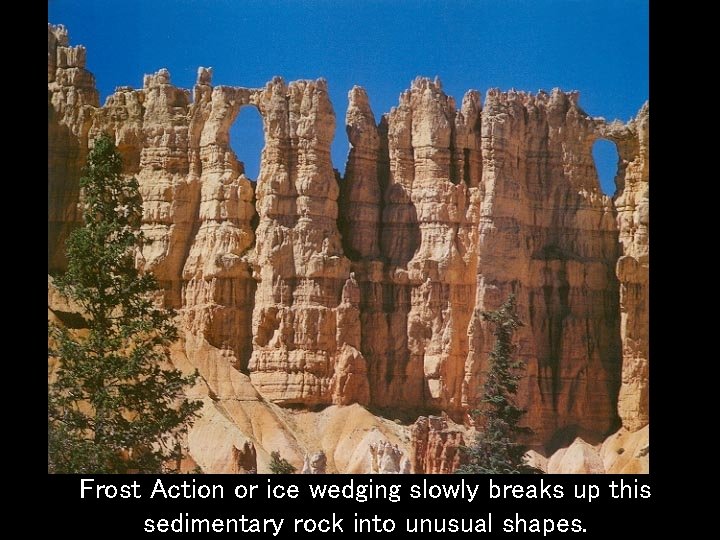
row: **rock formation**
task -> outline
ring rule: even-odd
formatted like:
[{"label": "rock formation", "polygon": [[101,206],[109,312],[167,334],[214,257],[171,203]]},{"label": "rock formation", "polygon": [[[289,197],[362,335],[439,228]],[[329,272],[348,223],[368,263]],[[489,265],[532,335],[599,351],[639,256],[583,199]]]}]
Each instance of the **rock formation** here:
[{"label": "rock formation", "polygon": [[327,471],[327,457],[323,451],[320,451],[313,454],[312,456],[306,455],[303,466],[302,474],[325,474]]},{"label": "rock formation", "polygon": [[619,474],[644,474],[649,472],[649,426],[647,425],[642,429],[632,432],[624,428],[606,439],[602,444],[594,445],[589,444],[580,438],[576,438],[569,447],[559,449],[547,459],[536,454],[532,456],[530,462],[534,464],[546,472],[554,474],[596,474],[600,473]]},{"label": "rock formation", "polygon": [[64,247],[68,234],[81,220],[77,205],[79,190],[78,180],[88,152],[88,132],[99,103],[99,96],[95,86],[94,76],[85,69],[86,51],[82,46],[69,47],[68,33],[65,27],[48,25],[48,270],[63,269],[65,262]]},{"label": "rock formation", "polygon": [[428,417],[420,416],[411,429],[411,445],[413,452],[412,464],[414,472],[430,474],[444,474],[453,472],[464,462],[459,447],[464,446],[465,442],[462,430],[449,428],[447,419],[443,417],[432,416]]},{"label": "rock formation", "polygon": [[[193,390],[204,400],[203,414],[187,438],[194,459],[206,472],[248,471],[250,444],[261,473],[271,451],[279,448],[298,469],[327,421],[359,445],[349,449],[336,438],[323,438],[328,471],[362,471],[369,451],[383,439],[411,459],[414,472],[447,472],[458,466],[457,446],[467,439],[468,412],[476,407],[493,339],[481,312],[496,308],[513,291],[525,326],[517,333],[518,355],[528,364],[519,395],[535,435],[527,441],[545,458],[580,437],[593,449],[618,428],[615,437],[628,438],[648,425],[648,105],[627,124],[589,117],[579,106],[577,93],[489,91],[483,101],[477,91],[467,91],[459,105],[443,92],[440,80],[416,79],[389,113],[376,120],[366,91],[353,87],[344,121],[351,146],[343,178],[336,174],[329,156],[336,118],[324,80],[290,82],[275,78],[261,88],[213,86],[211,69],[200,68],[193,91],[173,87],[167,69],[144,77],[142,88],[118,87],[100,108],[92,74],[85,70],[85,48],[70,46],[65,28],[48,26],[48,271],[62,271],[64,240],[79,220],[77,208],[79,172],[92,142],[101,132],[112,135],[124,159],[125,173],[137,176],[144,203],[143,229],[146,237],[137,264],[159,277],[167,306],[177,309],[182,338],[174,350],[174,361],[185,369],[198,368],[203,383]],[[264,143],[259,178],[250,180],[230,145],[229,132],[242,107],[256,107],[263,120]],[[590,149],[599,137],[615,141],[621,159],[613,198],[601,193]],[[442,413],[463,427],[448,429],[446,420],[422,417]],[[403,425],[384,421],[383,416],[405,419]],[[58,306],[48,314],[68,317]],[[56,299],[49,284],[49,309]]]},{"label": "rock formation", "polygon": [[410,472],[410,463],[405,457],[403,451],[399,448],[397,444],[393,445],[387,441],[383,441],[369,446],[369,453],[370,463],[369,472],[376,474],[397,474]]},{"label": "rock formation", "polygon": [[327,404],[368,403],[369,397],[365,360],[358,351],[360,330],[357,284],[349,273],[349,260],[344,256],[337,226],[337,198],[339,190],[330,159],[330,148],[335,126],[334,115],[324,80],[295,82],[287,85],[277,77],[258,93],[257,104],[265,125],[265,141],[256,193],[256,206],[259,217],[253,263],[258,283],[253,314],[253,350],[249,365],[251,382],[266,399],[285,404]]},{"label": "rock formation", "polygon": [[257,472],[257,466],[256,451],[252,441],[247,441],[240,450],[235,446],[232,447],[232,461],[235,466],[234,472],[238,474],[251,474]]},{"label": "rock formation", "polygon": [[636,431],[649,423],[648,397],[649,367],[648,349],[649,345],[649,181],[649,104],[645,103],[636,118],[625,124],[614,122],[601,131],[602,135],[616,143],[620,159],[617,180],[617,190],[614,200],[617,216],[617,226],[622,247],[622,253],[617,262],[616,271],[620,286],[621,333],[623,358],[622,373],[622,383],[618,399],[618,411],[624,427]]},{"label": "rock formation", "polygon": [[356,87],[349,94],[350,103],[346,119],[351,147],[343,187],[343,211],[346,222],[348,248],[361,290],[362,352],[367,361],[372,404],[380,407],[453,411],[457,414],[466,409],[462,391],[468,343],[468,326],[474,305],[480,191],[479,184],[479,94],[470,91],[463,101],[463,108],[456,112],[453,101],[442,93],[439,83],[420,78],[400,98],[400,104],[376,126],[365,91]]}]

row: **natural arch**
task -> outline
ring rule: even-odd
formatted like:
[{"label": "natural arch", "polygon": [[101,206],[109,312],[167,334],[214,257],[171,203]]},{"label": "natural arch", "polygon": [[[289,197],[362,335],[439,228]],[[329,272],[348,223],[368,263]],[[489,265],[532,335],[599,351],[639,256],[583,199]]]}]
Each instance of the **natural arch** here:
[{"label": "natural arch", "polygon": [[242,106],[229,131],[230,145],[238,160],[244,164],[244,173],[251,181],[256,182],[259,176],[261,156],[264,145],[264,138],[262,117],[255,106]]},{"label": "natural arch", "polygon": [[618,171],[619,160],[619,156],[616,144],[614,142],[604,139],[599,139],[593,144],[592,153],[601,189],[604,194],[612,197],[616,190],[616,179]]}]

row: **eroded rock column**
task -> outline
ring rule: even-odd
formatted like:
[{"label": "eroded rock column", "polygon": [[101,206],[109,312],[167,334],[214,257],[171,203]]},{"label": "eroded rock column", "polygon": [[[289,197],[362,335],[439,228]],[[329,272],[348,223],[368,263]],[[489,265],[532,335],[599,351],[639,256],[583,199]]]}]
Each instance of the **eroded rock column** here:
[{"label": "eroded rock column", "polygon": [[154,74],[145,75],[143,83],[143,145],[140,155],[139,171],[136,175],[143,200],[143,221],[142,230],[145,236],[140,263],[141,269],[153,272],[166,291],[166,304],[175,308],[182,307],[181,288],[181,275],[197,216],[200,188],[197,177],[189,174],[188,130],[190,91],[175,87],[170,82],[170,73],[164,68]]},{"label": "eroded rock column", "polygon": [[65,268],[65,243],[69,234],[82,220],[77,204],[79,195],[79,180],[88,152],[88,135],[99,100],[94,77],[85,67],[87,50],[82,46],[69,46],[68,33],[64,26],[48,24],[48,271],[59,271]]},{"label": "eroded rock column", "polygon": [[347,121],[351,147],[344,186],[343,203],[349,230],[347,240],[362,292],[361,313],[363,332],[362,352],[368,360],[372,404],[400,409],[447,409],[459,414],[462,409],[463,366],[468,349],[467,327],[474,304],[477,224],[479,206],[480,142],[479,133],[480,100],[476,91],[465,96],[461,110],[457,111],[453,100],[443,93],[439,81],[418,78],[400,97],[400,103],[376,126],[365,92],[357,88],[351,90]]},{"label": "eroded rock column", "polygon": [[623,363],[622,368],[622,380],[618,400],[618,411],[624,426],[631,431],[639,430],[649,422],[648,384],[649,380],[649,147],[649,106],[646,102],[635,118],[626,125],[616,122],[609,125],[601,134],[616,143],[620,159],[620,167],[618,173],[619,184],[614,203],[617,210],[617,219],[622,252],[616,266],[617,276],[620,283],[620,307]]},{"label": "eroded rock column", "polygon": [[[352,316],[355,281],[349,276],[349,260],[344,256],[337,226],[337,201],[339,189],[330,158],[330,146],[335,126],[334,112],[328,98],[326,81],[297,81],[287,85],[277,77],[256,96],[256,104],[263,115],[266,141],[256,193],[256,206],[260,220],[256,233],[255,268],[258,282],[253,315],[253,352],[249,365],[252,383],[265,398],[284,404],[327,404],[337,401],[367,403],[369,397],[365,361],[358,349],[359,317]],[[338,326],[338,318],[342,318],[342,327]]]},{"label": "eroded rock column", "polygon": [[252,349],[251,316],[254,303],[255,285],[247,257],[255,239],[251,222],[255,215],[253,185],[245,175],[243,165],[230,147],[229,131],[241,108],[250,104],[251,89],[220,86],[211,87],[211,70],[200,67],[190,114],[189,137],[190,175],[200,186],[200,198],[197,218],[183,269],[183,304],[188,333],[187,344],[188,356],[193,358],[218,398],[246,398],[254,394],[238,371],[246,372]]}]

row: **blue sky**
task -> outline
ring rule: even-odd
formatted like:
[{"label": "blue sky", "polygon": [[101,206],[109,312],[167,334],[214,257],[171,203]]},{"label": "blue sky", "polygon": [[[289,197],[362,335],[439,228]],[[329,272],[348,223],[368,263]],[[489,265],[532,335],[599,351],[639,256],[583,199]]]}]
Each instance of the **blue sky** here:
[{"label": "blue sky", "polygon": [[[367,89],[376,119],[397,103],[399,95],[417,75],[441,78],[445,91],[459,102],[466,89],[475,88],[484,94],[489,87],[534,91],[546,89],[580,90],[580,104],[590,115],[625,120],[634,116],[648,96],[648,0],[294,0],[48,0],[49,22],[68,26],[71,43],[88,47],[88,68],[95,74],[102,101],[119,85],[141,87],[143,75],[167,66],[176,86],[192,88],[198,65],[214,67],[213,83],[257,87],[279,74],[287,80],[326,77],[337,119],[336,137],[332,149],[333,166],[343,171],[349,143],[343,131],[348,90],[356,83]],[[249,176],[256,177],[262,143],[259,114],[245,107],[231,132],[233,149],[246,164]],[[611,144],[595,152],[602,178],[615,168],[615,156]]]}]

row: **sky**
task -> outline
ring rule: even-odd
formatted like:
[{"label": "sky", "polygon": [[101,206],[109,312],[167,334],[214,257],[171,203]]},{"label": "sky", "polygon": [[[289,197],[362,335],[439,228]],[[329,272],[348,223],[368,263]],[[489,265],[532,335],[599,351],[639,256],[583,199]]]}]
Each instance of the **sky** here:
[{"label": "sky", "polygon": [[[356,84],[366,88],[376,120],[398,103],[398,97],[416,76],[440,77],[445,92],[459,103],[467,89],[478,89],[483,96],[489,87],[535,91],[556,88],[580,91],[580,105],[589,115],[628,121],[648,98],[649,0],[120,0],[48,0],[48,22],[67,26],[71,44],[87,46],[87,68],[94,73],[102,102],[118,86],[142,87],[142,76],[166,66],[176,87],[193,88],[198,66],[213,67],[213,84],[260,87],[277,74],[286,80],[326,78],[336,116],[336,133],[332,148],[333,166],[343,172],[349,146],[343,127],[348,91]],[[256,110],[244,107],[231,131],[231,145],[251,177],[256,179],[262,147],[262,123]],[[594,152],[604,191],[610,194],[617,157],[612,143],[595,145]]]}]

